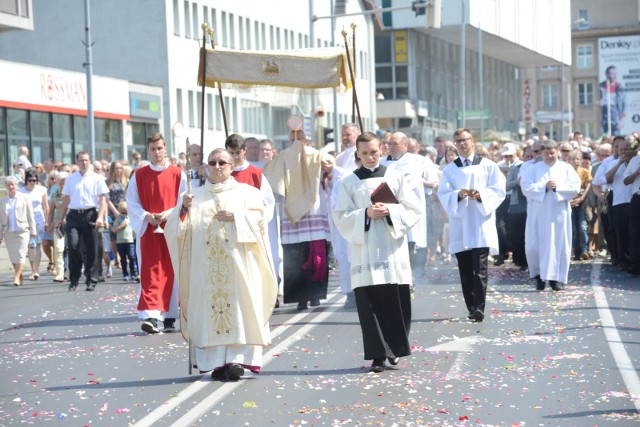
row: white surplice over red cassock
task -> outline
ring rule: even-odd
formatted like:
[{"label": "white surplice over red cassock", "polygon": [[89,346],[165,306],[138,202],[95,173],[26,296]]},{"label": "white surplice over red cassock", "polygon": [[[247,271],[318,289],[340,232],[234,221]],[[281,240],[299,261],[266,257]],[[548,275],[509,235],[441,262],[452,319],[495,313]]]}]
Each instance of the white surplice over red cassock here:
[{"label": "white surplice over red cassock", "polygon": [[141,287],[139,301],[137,307],[140,319],[153,318],[160,320],[166,318],[177,318],[178,314],[177,292],[174,292],[174,274],[165,238],[162,233],[154,233],[155,227],[150,225],[145,218],[148,213],[171,212],[177,203],[179,194],[186,190],[186,176],[179,167],[173,166],[167,161],[166,165],[160,167],[152,165],[137,169],[129,184],[126,195],[127,207],[132,226],[137,236],[137,253],[140,263],[139,267]]},{"label": "white surplice over red cassock", "polygon": [[[268,322],[276,301],[277,285],[266,228],[265,203],[258,190],[251,186],[237,181],[231,176],[226,182],[214,184],[208,181],[201,187],[193,189],[194,198],[192,208],[181,212],[178,206],[169,216],[165,230],[174,268],[178,276],[180,285],[181,331],[186,340],[190,340],[194,348],[195,363],[200,371],[209,371],[229,363],[237,363],[257,373],[262,363],[262,349],[271,342]],[[217,221],[213,216],[221,209],[232,212],[234,217],[232,222]]]}]

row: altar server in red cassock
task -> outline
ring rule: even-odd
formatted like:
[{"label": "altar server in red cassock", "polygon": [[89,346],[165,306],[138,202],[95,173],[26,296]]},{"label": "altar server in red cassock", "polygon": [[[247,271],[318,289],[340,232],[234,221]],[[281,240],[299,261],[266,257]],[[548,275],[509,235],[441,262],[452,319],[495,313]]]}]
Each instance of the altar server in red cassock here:
[{"label": "altar server in red cassock", "polygon": [[128,186],[126,198],[131,222],[137,237],[137,251],[139,263],[141,289],[137,308],[142,322],[142,330],[150,334],[159,333],[158,323],[163,322],[165,332],[175,332],[175,320],[178,316],[178,291],[165,237],[160,231],[168,216],[176,205],[179,195],[186,190],[186,176],[179,167],[172,166],[166,155],[166,145],[161,133],[148,136],[147,143],[148,156],[152,164],[136,170]]}]

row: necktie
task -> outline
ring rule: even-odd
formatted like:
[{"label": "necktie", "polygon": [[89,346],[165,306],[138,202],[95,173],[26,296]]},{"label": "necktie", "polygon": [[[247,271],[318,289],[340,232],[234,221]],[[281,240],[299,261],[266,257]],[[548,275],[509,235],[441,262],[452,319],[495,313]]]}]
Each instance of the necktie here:
[{"label": "necktie", "polygon": [[386,160],[389,161],[390,161],[394,160],[391,155],[388,155]]},{"label": "necktie", "polygon": [[465,159],[465,166],[469,166],[470,164],[468,159],[469,158]]}]

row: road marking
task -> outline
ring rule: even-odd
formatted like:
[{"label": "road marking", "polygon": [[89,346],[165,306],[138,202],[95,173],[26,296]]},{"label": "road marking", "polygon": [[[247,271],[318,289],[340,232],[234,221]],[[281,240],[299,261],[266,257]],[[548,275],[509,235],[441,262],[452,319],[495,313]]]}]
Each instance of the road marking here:
[{"label": "road marking", "polygon": [[[217,384],[207,379],[211,374],[204,374],[194,383],[190,385],[160,406],[133,425],[139,427],[145,427],[153,425],[189,398],[207,386]],[[213,406],[241,385],[241,381],[232,383],[225,383],[214,392],[187,412],[171,426],[180,427],[193,423]],[[333,313],[337,311],[341,305],[331,304],[324,304],[328,309],[314,317],[314,322],[309,322],[293,335],[289,337],[274,347],[269,347],[263,356],[263,367],[269,364],[274,358],[273,354],[277,354],[320,324]],[[281,324],[272,331],[271,335],[272,339],[280,335],[303,318],[313,315],[316,311],[295,314],[286,324]],[[336,298],[343,298],[343,295],[337,292],[327,294],[327,301],[332,304]]]},{"label": "road marking", "polygon": [[637,412],[640,412],[640,380],[618,332],[617,327],[610,310],[604,290],[600,285],[600,278],[601,262],[594,262],[592,265],[592,287],[594,291],[596,304],[600,318],[605,337],[620,373],[626,386]]},{"label": "road marking", "polygon": [[459,338],[428,348],[427,351],[438,352],[459,352],[446,376],[446,380],[456,380],[461,378],[461,374],[463,370],[462,366],[468,354],[474,350],[474,344],[478,341],[479,337],[475,336],[469,336],[467,337]]}]

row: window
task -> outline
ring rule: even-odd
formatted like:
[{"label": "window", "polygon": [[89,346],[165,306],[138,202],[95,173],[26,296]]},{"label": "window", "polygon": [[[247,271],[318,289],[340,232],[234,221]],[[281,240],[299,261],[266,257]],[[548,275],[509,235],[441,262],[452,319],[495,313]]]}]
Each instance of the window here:
[{"label": "window", "polygon": [[191,127],[195,127],[195,123],[194,102],[194,94],[192,90],[188,91],[188,101],[189,121],[189,126]]},{"label": "window", "polygon": [[285,48],[285,50],[288,50],[289,48],[289,31],[288,29],[284,29]]},{"label": "window", "polygon": [[212,94],[208,93],[207,96],[207,122],[208,120],[207,127],[208,129],[213,130],[214,126],[213,125],[213,115],[214,111],[213,98]]},{"label": "window", "polygon": [[179,6],[179,1],[177,0],[173,0],[173,19],[174,33],[175,37],[180,35],[180,27]]},{"label": "window", "polygon": [[230,44],[230,48],[235,49],[235,18],[234,14],[230,13],[229,16],[229,28]]},{"label": "window", "polygon": [[266,25],[267,24],[263,23],[261,25],[261,42],[262,50],[266,50]]},{"label": "window", "polygon": [[245,132],[257,134],[268,134],[267,124],[268,122],[268,105],[263,103],[249,100],[241,100],[243,124],[243,129]]},{"label": "window", "polygon": [[580,69],[586,69],[593,68],[593,45],[578,45],[576,53],[577,59],[576,67]]},{"label": "window", "polygon": [[51,141],[52,141],[50,124],[49,119],[49,113],[44,112],[30,111],[30,118],[31,144],[31,159],[33,164],[40,162],[53,157],[51,151]]},{"label": "window", "polygon": [[193,39],[199,39],[201,36],[201,34],[198,16],[198,5],[194,2],[192,6],[192,13],[193,35]]},{"label": "window", "polygon": [[185,37],[187,38],[191,38],[190,32],[191,30],[191,22],[190,17],[189,2],[185,0],[184,5],[184,9],[185,29]]},{"label": "window", "polygon": [[239,47],[240,51],[245,49],[244,36],[244,21],[242,17],[239,17],[238,21],[239,27],[238,31],[239,39]]},{"label": "window", "polygon": [[251,48],[251,34],[250,29],[251,27],[249,18],[246,18],[245,20],[246,36],[246,47],[249,51]]},{"label": "window", "polygon": [[593,88],[593,83],[578,83],[578,104],[586,106],[593,104],[594,97]]},{"label": "window", "polygon": [[182,89],[177,89],[176,92],[176,96],[177,116],[177,120],[181,122],[183,122],[183,104],[182,93]]},{"label": "window", "polygon": [[558,104],[557,86],[553,84],[542,85],[542,108],[557,108]]},{"label": "window", "polygon": [[227,16],[225,11],[221,12],[221,16],[222,24],[221,22],[222,28],[222,46],[224,47],[228,47],[227,36]]},{"label": "window", "polygon": [[197,128],[201,128],[203,127],[202,120],[202,92],[198,91],[197,93],[196,100],[196,112]]},{"label": "window", "polygon": [[254,23],[254,29],[255,45],[255,49],[258,50],[260,49],[260,39],[259,28],[259,24],[256,20]]},{"label": "window", "polygon": [[576,24],[579,30],[580,29],[588,29],[590,25],[589,24],[589,11],[586,9],[579,9],[578,12],[577,20]]},{"label": "window", "polygon": [[[207,24],[211,24],[209,22],[209,10],[207,6],[203,6],[203,21],[207,23]],[[211,25],[209,26],[213,28]]]},{"label": "window", "polygon": [[53,130],[54,148],[53,159],[61,161],[68,164],[75,163],[73,155],[72,120],[72,116],[60,114],[53,114],[52,117]]}]

